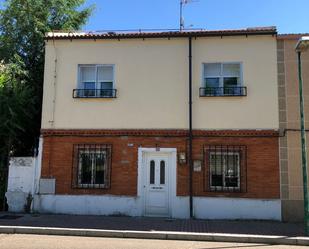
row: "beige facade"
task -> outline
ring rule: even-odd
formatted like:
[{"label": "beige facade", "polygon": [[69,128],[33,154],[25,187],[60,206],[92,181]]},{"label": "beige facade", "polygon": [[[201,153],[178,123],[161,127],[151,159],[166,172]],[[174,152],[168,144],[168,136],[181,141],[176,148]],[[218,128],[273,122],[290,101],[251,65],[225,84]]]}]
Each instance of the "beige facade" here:
[{"label": "beige facade", "polygon": [[[300,35],[283,35],[278,37],[278,65],[279,99],[280,127],[285,136],[280,139],[281,188],[282,208],[283,220],[298,221],[302,220],[303,214],[303,185],[301,161],[300,130],[300,124],[299,105],[297,55],[295,51],[295,47]],[[304,91],[306,129],[309,129],[309,51],[302,54],[303,81]],[[309,138],[307,134],[307,142]]]},{"label": "beige facade", "polygon": [[[53,190],[48,192],[51,199],[46,202],[45,195],[40,195],[38,210],[54,212],[88,214],[118,214],[140,216],[160,216],[185,219],[189,217],[217,219],[281,219],[279,160],[279,112],[276,28],[270,27],[236,30],[207,31],[195,31],[79,33],[48,33],[46,39],[46,57],[41,135],[43,139],[41,181],[53,179]],[[97,207],[98,200],[110,204]],[[73,205],[71,200],[80,207]]]},{"label": "beige facade", "polygon": [[[46,40],[46,56],[42,124],[42,129],[188,129],[188,37],[168,39],[164,38],[92,40]],[[255,36],[244,36],[200,37],[192,40],[193,86],[193,129],[279,129],[278,103],[276,37],[269,35]],[[199,97],[199,90],[202,80],[202,64],[209,62],[240,62],[242,66],[242,73],[244,85],[248,92],[247,96],[239,97]],[[117,91],[117,99],[72,99],[72,90],[78,87],[78,68],[79,64],[114,64],[114,78]]]}]

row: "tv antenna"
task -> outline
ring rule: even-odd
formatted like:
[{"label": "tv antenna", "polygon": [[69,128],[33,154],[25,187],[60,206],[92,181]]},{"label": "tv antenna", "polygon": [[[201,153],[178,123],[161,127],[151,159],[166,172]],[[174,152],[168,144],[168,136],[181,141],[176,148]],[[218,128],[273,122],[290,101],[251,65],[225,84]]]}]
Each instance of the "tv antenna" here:
[{"label": "tv antenna", "polygon": [[[181,31],[184,30],[185,27],[183,15],[183,9],[185,5],[190,3],[197,2],[199,1],[197,0],[180,0],[180,26],[179,30]],[[194,26],[192,25],[191,25],[189,26]]]}]

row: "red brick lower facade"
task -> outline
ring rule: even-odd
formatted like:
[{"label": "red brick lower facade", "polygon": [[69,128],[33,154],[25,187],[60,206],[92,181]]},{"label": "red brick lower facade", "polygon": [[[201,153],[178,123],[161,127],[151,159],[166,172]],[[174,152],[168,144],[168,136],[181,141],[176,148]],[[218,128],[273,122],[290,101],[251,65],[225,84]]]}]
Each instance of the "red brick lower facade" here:
[{"label": "red brick lower facade", "polygon": [[[176,148],[178,152],[188,152],[187,130],[63,130],[42,130],[43,142],[43,156],[41,178],[56,178],[56,194],[91,194],[102,195],[106,194],[132,196],[137,196],[138,162],[138,148]],[[266,130],[262,131],[242,130],[244,131],[194,131],[193,150],[193,159],[202,161],[201,171],[193,172],[193,196],[206,196],[274,199],[280,199],[278,140],[278,132]],[[112,146],[110,181],[110,186],[106,189],[80,189],[72,187],[74,156],[74,146],[78,144],[108,144]],[[208,187],[208,169],[205,148],[210,145],[227,146],[241,146],[246,149],[243,153],[245,157],[241,167],[245,167],[245,175],[241,177],[242,187],[240,192],[212,192]],[[189,194],[189,165],[177,163],[177,196],[185,196]]]}]

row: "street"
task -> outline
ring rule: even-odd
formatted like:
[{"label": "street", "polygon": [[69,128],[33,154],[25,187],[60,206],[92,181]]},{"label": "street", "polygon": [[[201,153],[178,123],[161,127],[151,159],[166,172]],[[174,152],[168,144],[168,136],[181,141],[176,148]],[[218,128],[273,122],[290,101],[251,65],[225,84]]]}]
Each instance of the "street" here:
[{"label": "street", "polygon": [[301,246],[266,245],[260,244],[225,243],[213,242],[205,242],[183,241],[161,240],[126,239],[108,238],[86,237],[58,236],[35,235],[5,234],[0,234],[0,249],[103,249],[158,249],[211,249],[229,249],[240,248],[245,249],[247,248],[252,249],[256,248],[275,249],[287,249],[306,248]]}]

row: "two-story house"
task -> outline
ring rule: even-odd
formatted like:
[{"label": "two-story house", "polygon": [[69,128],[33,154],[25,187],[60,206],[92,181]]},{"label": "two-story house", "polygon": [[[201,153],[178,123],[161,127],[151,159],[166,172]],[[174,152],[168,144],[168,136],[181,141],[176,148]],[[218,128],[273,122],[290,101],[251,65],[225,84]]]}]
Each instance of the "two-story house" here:
[{"label": "two-story house", "polygon": [[46,37],[46,54],[42,122],[42,162],[39,193],[34,198],[34,207],[37,211],[61,213],[174,217],[223,218],[281,219],[281,215],[278,131],[279,127],[278,102],[276,29],[271,27],[234,30],[210,31],[99,33],[48,33]]}]

